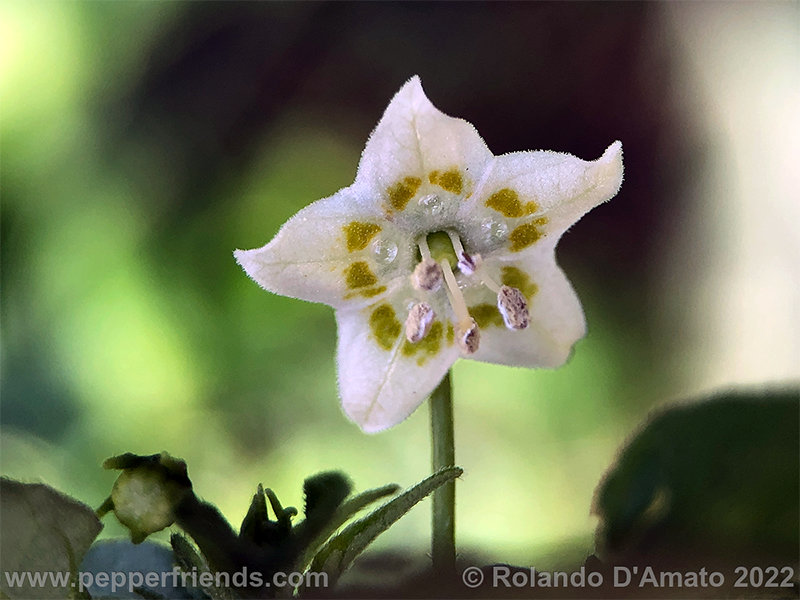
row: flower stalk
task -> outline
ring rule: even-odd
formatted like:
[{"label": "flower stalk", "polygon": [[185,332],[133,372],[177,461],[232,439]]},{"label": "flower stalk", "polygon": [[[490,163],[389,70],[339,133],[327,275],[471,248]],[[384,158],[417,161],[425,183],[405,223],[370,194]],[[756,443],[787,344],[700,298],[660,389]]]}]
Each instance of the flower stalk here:
[{"label": "flower stalk", "polygon": [[[434,571],[439,574],[449,574],[455,572],[455,481],[449,481],[433,493],[432,506],[432,558]],[[432,394],[430,400],[431,429],[432,439],[432,466],[434,474],[444,468],[454,466],[455,462],[453,408],[452,395],[451,372],[449,369]]]}]

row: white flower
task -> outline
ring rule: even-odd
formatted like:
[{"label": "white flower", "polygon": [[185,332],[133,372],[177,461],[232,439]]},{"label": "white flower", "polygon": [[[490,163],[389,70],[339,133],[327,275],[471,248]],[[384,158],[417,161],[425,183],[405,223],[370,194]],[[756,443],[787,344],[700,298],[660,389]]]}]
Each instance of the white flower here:
[{"label": "white flower", "polygon": [[555,261],[554,248],[561,235],[587,211],[614,196],[622,183],[622,143],[614,142],[597,161],[587,162],[568,154],[544,151],[516,152],[495,157],[469,122],[442,114],[425,96],[418,77],[413,77],[395,95],[365,147],[354,184],[301,210],[284,225],[272,241],[260,249],[234,252],[238,262],[255,281],[271,292],[333,306],[338,326],[338,381],[344,412],[366,432],[376,432],[398,424],[419,406],[459,356],[487,362],[528,367],[556,367],[566,362],[574,343],[585,334],[584,316],[576,294]]}]

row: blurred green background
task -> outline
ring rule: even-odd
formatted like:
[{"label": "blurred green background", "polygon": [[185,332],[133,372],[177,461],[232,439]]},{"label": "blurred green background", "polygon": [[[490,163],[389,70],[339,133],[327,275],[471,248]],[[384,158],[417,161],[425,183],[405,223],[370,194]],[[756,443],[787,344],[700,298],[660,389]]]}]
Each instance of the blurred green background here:
[{"label": "blurred green background", "polygon": [[[800,294],[797,179],[798,4],[408,3],[145,3],[4,1],[0,6],[0,64],[2,251],[2,473],[27,481],[43,481],[98,507],[116,476],[99,468],[103,458],[126,451],[147,454],[165,450],[186,460],[196,491],[238,525],[258,482],[274,488],[285,503],[300,505],[302,478],[319,470],[344,469],[360,490],[393,481],[410,486],[430,472],[427,407],[388,432],[368,437],[347,421],[338,407],[335,376],[335,327],[331,309],[264,293],[234,264],[232,250],[263,245],[296,210],[351,183],[366,138],[394,92],[417,73],[437,108],[473,122],[495,154],[528,148],[560,149],[593,160],[615,139],[623,140],[626,174],[620,195],[576,224],[559,245],[559,259],[584,303],[590,332],[567,365],[556,371],[527,371],[460,361],[455,368],[457,461],[466,471],[458,487],[458,544],[464,553],[477,548],[494,561],[547,566],[593,552],[592,492],[623,441],[653,407],[713,389],[800,380]],[[430,513],[418,508],[380,540],[381,547],[427,552]],[[105,535],[123,535],[108,518]]]}]

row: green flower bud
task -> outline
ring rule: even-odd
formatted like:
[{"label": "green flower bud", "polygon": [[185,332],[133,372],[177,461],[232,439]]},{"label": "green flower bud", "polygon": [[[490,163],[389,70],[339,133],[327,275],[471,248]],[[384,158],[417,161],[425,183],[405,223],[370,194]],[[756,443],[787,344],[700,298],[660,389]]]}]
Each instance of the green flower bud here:
[{"label": "green flower bud", "polygon": [[149,535],[174,524],[176,508],[189,496],[193,495],[191,482],[188,477],[185,462],[163,452],[149,456],[138,456],[130,453],[108,459],[103,466],[109,469],[121,469],[122,472],[114,484],[109,503],[119,521],[130,530],[132,542],[139,544]]}]

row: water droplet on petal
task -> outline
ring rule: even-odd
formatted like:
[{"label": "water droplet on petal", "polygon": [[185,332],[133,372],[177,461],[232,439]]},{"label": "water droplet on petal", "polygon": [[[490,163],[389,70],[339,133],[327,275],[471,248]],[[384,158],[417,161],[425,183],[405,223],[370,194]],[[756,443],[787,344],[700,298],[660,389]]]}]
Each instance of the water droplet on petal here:
[{"label": "water droplet on petal", "polygon": [[393,242],[385,239],[377,238],[372,244],[372,250],[376,260],[381,264],[388,265],[394,261],[398,252],[398,246]]},{"label": "water droplet on petal", "polygon": [[499,242],[504,240],[508,232],[508,226],[503,222],[490,218],[482,220],[481,227],[487,241],[488,242]]},{"label": "water droplet on petal", "polygon": [[430,194],[420,198],[418,202],[420,206],[428,210],[431,215],[435,216],[441,213],[444,207],[441,198],[435,194]]}]

